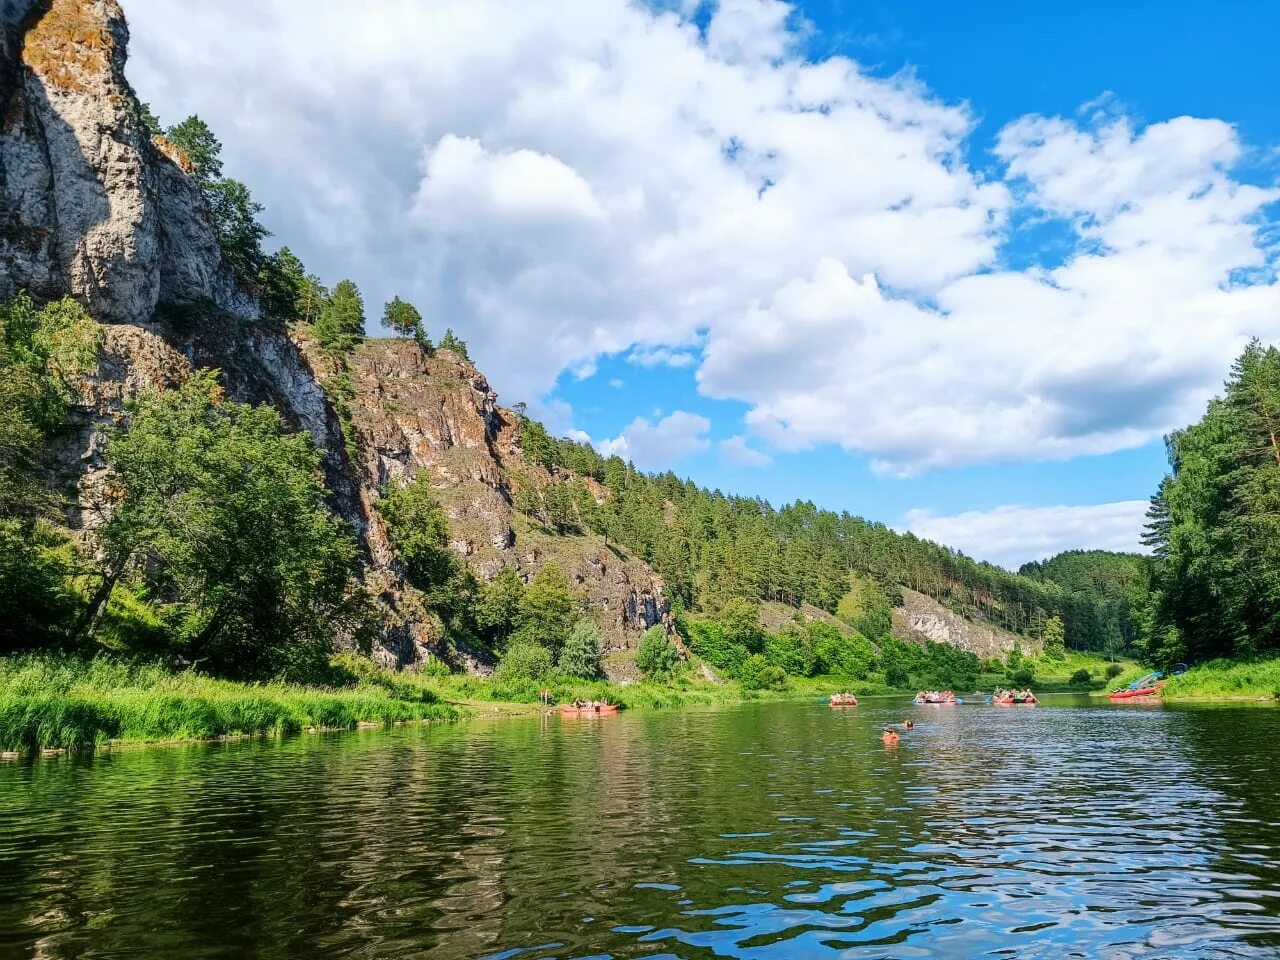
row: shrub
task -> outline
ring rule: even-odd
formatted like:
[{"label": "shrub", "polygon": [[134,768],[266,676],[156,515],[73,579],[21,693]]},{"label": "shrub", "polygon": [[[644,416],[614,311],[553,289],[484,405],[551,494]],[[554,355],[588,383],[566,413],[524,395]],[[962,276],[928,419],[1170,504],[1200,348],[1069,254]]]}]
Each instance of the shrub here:
[{"label": "shrub", "polygon": [[1069,682],[1074,685],[1086,685],[1090,683],[1092,679],[1092,675],[1088,669],[1082,668],[1075,671],[1071,676]]},{"label": "shrub", "polygon": [[1118,663],[1111,663],[1106,667],[1105,675],[1108,680],[1113,679],[1124,672],[1124,668]]},{"label": "shrub", "polygon": [[735,676],[749,653],[745,647],[730,641],[724,629],[720,624],[704,620],[686,619],[682,618],[679,622],[681,633],[687,637],[692,651],[716,669]]},{"label": "shrub", "polygon": [[636,665],[648,680],[667,680],[673,675],[680,661],[679,652],[667,637],[665,626],[655,625],[647,630],[641,639],[636,658]]},{"label": "shrub", "polygon": [[1022,667],[1011,671],[1009,675],[1011,683],[1020,687],[1029,687],[1034,681],[1034,671],[1029,668]]},{"label": "shrub", "polygon": [[534,643],[522,642],[513,642],[502,657],[496,672],[498,679],[505,681],[526,679],[531,680],[539,680],[544,678],[552,671],[552,654],[547,648]]},{"label": "shrub", "polygon": [[895,662],[887,664],[885,670],[885,681],[889,686],[897,688],[904,688],[909,687],[910,679],[908,672],[902,665]]},{"label": "shrub", "polygon": [[781,668],[769,663],[765,657],[759,654],[753,654],[745,660],[740,670],[738,679],[741,686],[744,690],[751,690],[774,689],[784,686],[786,682],[786,674]]}]

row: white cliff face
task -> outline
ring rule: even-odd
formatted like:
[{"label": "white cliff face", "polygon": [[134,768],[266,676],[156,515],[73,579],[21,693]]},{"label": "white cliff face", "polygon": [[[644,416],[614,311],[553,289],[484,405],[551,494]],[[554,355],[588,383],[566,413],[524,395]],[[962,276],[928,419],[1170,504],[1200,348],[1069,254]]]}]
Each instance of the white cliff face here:
[{"label": "white cliff face", "polygon": [[28,0],[0,0],[0,174],[0,297],[24,288],[39,296],[73,295],[103,323],[143,323],[151,318],[158,304],[208,302],[245,316],[257,313],[250,299],[239,293],[222,258],[198,186],[155,144],[137,119],[136,100],[123,75],[128,31],[116,0],[55,0],[41,5]]},{"label": "white cliff face", "polygon": [[972,653],[983,659],[1006,657],[1016,644],[1025,653],[1040,653],[1040,643],[1025,637],[1020,637],[992,625],[962,617],[926,595],[904,588],[903,593],[904,605],[893,610],[894,634],[905,639],[949,644]]}]

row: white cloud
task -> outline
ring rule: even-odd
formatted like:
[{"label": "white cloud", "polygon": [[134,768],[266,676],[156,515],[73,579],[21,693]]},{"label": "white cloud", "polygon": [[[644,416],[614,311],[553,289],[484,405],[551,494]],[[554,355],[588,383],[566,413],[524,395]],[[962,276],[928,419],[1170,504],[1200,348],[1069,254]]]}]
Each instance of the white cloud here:
[{"label": "white cloud", "polygon": [[695,356],[688,352],[661,347],[651,348],[637,348],[631,350],[627,357],[628,362],[647,368],[662,366],[674,368],[682,368],[690,366],[696,361]]},{"label": "white cloud", "polygon": [[750,447],[743,436],[733,436],[720,441],[719,446],[720,455],[730,463],[738,466],[749,467],[763,467],[772,464],[772,458],[763,452]]},{"label": "white cloud", "polygon": [[911,510],[905,516],[905,527],[918,536],[954,547],[976,558],[1014,569],[1026,562],[1043,559],[1065,550],[1082,549],[1146,552],[1140,542],[1148,501],[1134,500],[1083,506],[1057,506],[1037,507],[1001,506],[988,511],[971,511],[949,516],[936,516],[926,510]]},{"label": "white cloud", "polygon": [[[1064,458],[1137,446],[1194,417],[1247,337],[1280,338],[1280,299],[1269,266],[1277,251],[1263,214],[1278,192],[1244,185],[1232,174],[1245,149],[1227,122],[1181,117],[1142,128],[1111,114],[1080,120],[1026,116],[1005,127],[993,146],[1008,175],[994,180],[965,165],[973,121],[967,106],[941,102],[913,77],[873,78],[849,58],[802,59],[805,24],[780,0],[723,0],[700,31],[691,1],[651,6],[619,0],[513,4],[505,0],[384,0],[374,13],[355,0],[229,0],[215,5],[129,0],[136,87],[167,120],[198,111],[226,141],[227,171],[248,181],[268,207],[267,224],[329,280],[352,275],[374,305],[396,293],[416,301],[432,326],[455,325],[503,395],[536,401],[564,370],[587,371],[601,354],[624,354],[636,363],[697,363],[704,393],[748,403],[748,431],[782,450],[837,443],[895,474],[980,461]],[[1000,261],[1014,215],[1062,220],[1078,238],[1071,255],[1052,269],[1007,270]]]},{"label": "white cloud", "polygon": [[682,411],[676,411],[656,422],[639,416],[627,426],[618,437],[601,441],[596,446],[604,456],[617,455],[643,469],[652,470],[665,470],[689,455],[702,452],[710,447],[706,435],[712,425],[706,417]]}]

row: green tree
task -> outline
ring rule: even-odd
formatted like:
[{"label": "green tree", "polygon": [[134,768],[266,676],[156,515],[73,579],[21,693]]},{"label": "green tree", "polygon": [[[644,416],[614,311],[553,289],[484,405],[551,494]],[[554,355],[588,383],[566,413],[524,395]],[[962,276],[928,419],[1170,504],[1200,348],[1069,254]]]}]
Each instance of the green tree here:
[{"label": "green tree", "polygon": [[512,640],[537,644],[555,652],[563,646],[574,618],[574,605],[567,579],[555,563],[547,563],[541,567],[525,590],[520,601],[520,623]]},{"label": "green tree", "polygon": [[453,351],[465,360],[470,360],[466,342],[457,337],[452,329],[448,328],[440,343],[440,348]]},{"label": "green tree", "polygon": [[431,345],[424,331],[421,314],[411,303],[402,300],[397,296],[385,305],[381,322],[383,327],[392,330],[401,336],[414,338],[419,344],[429,349]]},{"label": "green tree", "polygon": [[257,217],[264,208],[253,200],[248,187],[242,182],[227,177],[204,183],[204,192],[212,217],[215,233],[225,259],[241,282],[248,284],[256,282],[267,263],[261,242],[271,234],[258,222]]},{"label": "green tree", "polygon": [[735,597],[724,603],[715,618],[723,626],[728,642],[742,646],[752,653],[759,653],[764,649],[765,634],[760,624],[759,606],[744,599]]},{"label": "green tree", "polygon": [[385,490],[375,507],[386,523],[392,544],[405,569],[411,584],[429,594],[446,585],[457,572],[457,562],[448,545],[448,521],[427,478],[420,473],[407,483]]},{"label": "green tree", "polygon": [[1048,659],[1059,660],[1065,659],[1064,628],[1062,619],[1054,615],[1045,622],[1042,636],[1044,648],[1044,654]]},{"label": "green tree", "polygon": [[501,657],[496,672],[499,679],[506,680],[542,680],[552,672],[553,658],[551,651],[536,643],[524,640],[512,643]]},{"label": "green tree", "polygon": [[222,147],[209,126],[196,115],[192,115],[180,123],[169,128],[165,134],[166,138],[178,147],[189,163],[196,178],[203,182],[211,182],[221,177],[222,167],[220,156]]},{"label": "green tree", "polygon": [[602,675],[600,664],[599,633],[595,625],[590,620],[582,619],[575,623],[560,654],[558,662],[559,669],[566,675],[588,680],[597,679]]},{"label": "green tree", "polygon": [[494,650],[501,651],[522,622],[522,604],[526,587],[513,567],[504,567],[496,577],[481,589],[475,612],[475,620],[482,639]]},{"label": "green tree", "polygon": [[320,313],[315,326],[317,336],[323,346],[332,353],[349,353],[364,337],[365,316],[362,297],[356,284],[348,279],[338,283]]},{"label": "green tree", "polygon": [[678,650],[668,637],[665,628],[659,624],[651,627],[642,635],[636,656],[636,665],[646,679],[653,682],[664,682],[670,680],[678,668],[681,660]]},{"label": "green tree", "polygon": [[744,690],[752,690],[775,689],[783,687],[786,682],[786,675],[780,667],[770,663],[763,655],[753,654],[743,663],[738,676],[739,683]]},{"label": "green tree", "polygon": [[129,428],[111,439],[106,456],[122,497],[101,533],[105,556],[104,588],[94,599],[100,609],[121,577],[133,576],[142,581],[169,625],[180,655],[217,673],[235,677],[306,676],[324,668],[334,636],[354,627],[355,606],[345,594],[356,553],[349,529],[329,513],[320,474],[320,456],[306,433],[286,433],[279,413],[267,406],[254,407],[225,400],[213,372],[200,370],[179,390],[142,396],[133,407]]}]

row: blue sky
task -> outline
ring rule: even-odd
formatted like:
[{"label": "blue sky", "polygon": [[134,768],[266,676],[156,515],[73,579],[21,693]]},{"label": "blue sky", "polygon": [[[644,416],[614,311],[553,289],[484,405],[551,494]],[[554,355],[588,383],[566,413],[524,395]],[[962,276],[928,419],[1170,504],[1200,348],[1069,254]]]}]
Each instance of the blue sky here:
[{"label": "blue sky", "polygon": [[[811,23],[810,56],[849,55],[885,77],[908,69],[944,100],[970,102],[980,122],[970,142],[969,163],[979,167],[995,166],[989,148],[1001,126],[1027,113],[1074,114],[1086,103],[1120,103],[1128,113],[1151,122],[1185,114],[1227,119],[1260,154],[1241,166],[1241,178],[1264,184],[1274,182],[1280,121],[1271,92],[1280,88],[1280,59],[1275,56],[1274,38],[1280,35],[1280,5],[1263,3],[1139,2],[1120,4],[1090,0],[1068,4],[889,2],[885,0],[807,0],[797,11]],[[866,457],[830,446],[803,453],[775,455],[769,467],[744,467],[727,462],[712,449],[683,459],[674,469],[709,486],[784,501],[802,498],[898,526],[913,508],[948,515],[1002,506],[1086,505],[1147,498],[1167,468],[1163,441],[1153,440],[1134,449],[1064,460],[977,465],[902,478],[875,475]],[[732,435],[745,405],[699,397],[692,367],[642,369],[615,358],[600,363],[596,375],[583,381],[566,370],[553,395],[572,405],[576,425],[594,437],[616,437],[638,413],[680,409],[702,414],[712,422],[712,441]],[[1014,233],[1001,254],[1016,265],[1057,263],[1070,248],[1063,223],[1041,223]]]},{"label": "blue sky", "polygon": [[223,137],[228,170],[251,184],[273,231],[327,280],[351,275],[373,307],[397,293],[461,332],[505,403],[524,399],[550,423],[655,470],[669,468],[709,486],[781,502],[801,498],[907,528],[1009,566],[1068,547],[1136,547],[1144,502],[1164,471],[1163,433],[1194,418],[1247,338],[1280,339],[1280,289],[1275,280],[1280,123],[1271,99],[1279,84],[1280,4],[1167,2],[1036,4],[866,0],[668,0],[651,8],[621,0],[566,0],[554,10],[493,0],[390,0],[373,15],[352,0],[305,9],[286,0],[238,1],[180,12],[164,0],[130,0],[133,82],[166,120],[199,111]]}]

